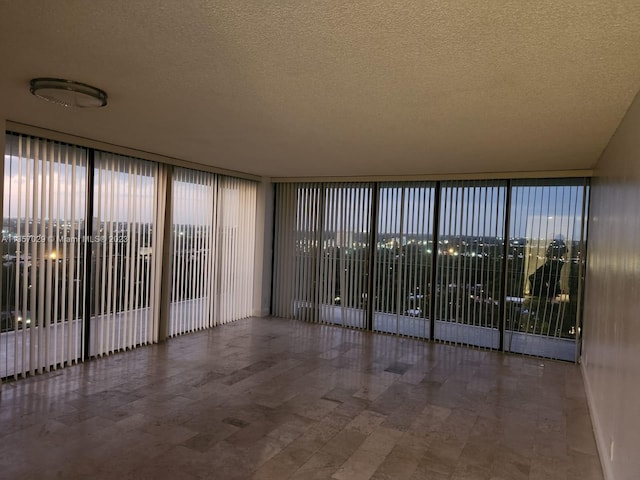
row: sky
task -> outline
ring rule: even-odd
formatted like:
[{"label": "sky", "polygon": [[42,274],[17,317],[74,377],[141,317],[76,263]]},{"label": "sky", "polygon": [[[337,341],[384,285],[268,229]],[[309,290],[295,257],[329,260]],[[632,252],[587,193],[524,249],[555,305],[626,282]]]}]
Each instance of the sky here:
[{"label": "sky", "polygon": [[[584,187],[576,183],[575,185],[516,185],[512,187],[509,237],[551,239],[561,237],[565,240],[580,240]],[[479,184],[472,186],[448,183],[441,188],[439,230],[441,236],[453,236],[504,237],[507,190],[505,186],[490,186]],[[423,235],[430,236],[433,231],[435,200],[435,188],[430,186],[420,187],[413,185],[406,187],[382,187],[379,194],[378,235],[393,234]],[[351,185],[346,187],[329,187],[325,195],[324,228],[329,231],[346,230],[357,232],[370,231],[371,197],[370,186],[358,187]],[[316,209],[313,204],[320,196],[299,197],[298,215],[303,225],[305,211],[314,213]]]}]

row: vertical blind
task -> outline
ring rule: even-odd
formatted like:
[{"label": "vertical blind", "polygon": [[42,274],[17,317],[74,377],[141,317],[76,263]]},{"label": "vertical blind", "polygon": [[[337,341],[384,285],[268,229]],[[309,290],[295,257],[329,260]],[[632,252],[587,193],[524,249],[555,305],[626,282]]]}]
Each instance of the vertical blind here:
[{"label": "vertical blind", "polygon": [[158,258],[162,258],[163,205],[159,200],[164,198],[166,176],[157,164],[124,156],[96,151],[94,178],[93,256],[94,260],[93,290],[94,294],[91,324],[91,355],[101,355],[157,341],[159,306]]},{"label": "vertical blind", "polygon": [[366,326],[368,266],[369,262],[369,243],[371,215],[371,186],[364,184],[337,184],[327,186],[323,192],[321,242],[322,252],[318,266],[317,283],[319,314],[318,321],[339,324],[345,326],[362,328]]},{"label": "vertical blind", "polygon": [[572,361],[580,332],[579,315],[584,257],[584,211],[588,187],[584,179],[515,181],[463,181],[433,182],[280,184],[276,185],[275,229],[274,233],[273,314],[279,316],[343,325],[484,348],[498,349]]},{"label": "vertical blind", "polygon": [[282,317],[298,318],[308,321],[315,321],[317,317],[314,307],[317,301],[316,276],[318,261],[317,253],[320,241],[319,236],[321,229],[319,228],[322,187],[318,184],[281,184],[276,187],[274,262],[277,266],[273,273],[272,304],[273,314]]},{"label": "vertical blind", "polygon": [[86,244],[82,240],[86,227],[86,213],[85,194],[87,174],[87,151],[81,148],[26,136],[7,135],[5,157],[3,231],[2,313],[0,328],[0,377],[34,374],[71,363],[81,358],[83,341],[81,320],[84,315],[86,289],[84,280],[85,272]]},{"label": "vertical blind", "polygon": [[217,246],[215,271],[217,276],[216,295],[217,302],[214,320],[214,325],[222,324],[252,315],[253,303],[253,283],[255,251],[257,184],[252,181],[224,176],[220,176],[218,186],[217,215]]},{"label": "vertical blind", "polygon": [[174,169],[172,204],[173,231],[172,252],[172,285],[169,335],[175,335],[210,327],[252,315],[257,187],[255,182],[185,169]]},{"label": "vertical blind", "polygon": [[547,180],[543,182],[514,181],[512,191],[510,237],[507,278],[505,349],[516,353],[537,354],[567,360],[575,360],[577,353],[577,341],[580,327],[579,318],[584,251],[584,221],[583,208],[586,204],[586,189],[583,179],[562,182]]},{"label": "vertical blind", "polygon": [[180,168],[174,170],[172,193],[172,219],[173,223],[172,256],[172,283],[169,330],[171,336],[210,327],[214,324],[215,293],[217,286],[216,268],[217,196],[217,175]]},{"label": "vertical blind", "polygon": [[[170,167],[134,158],[16,134],[7,134],[4,161],[2,271],[0,286],[0,378],[24,376],[50,370],[92,356],[99,356],[159,341],[161,311],[169,303],[169,336],[223,323],[252,315],[253,302],[257,182],[177,168],[169,179]],[[171,208],[174,238],[164,246],[166,208]],[[163,301],[159,292],[167,275],[170,298]],[[170,248],[170,264],[163,265],[163,248]]]},{"label": "vertical blind", "polygon": [[373,330],[423,338],[429,338],[430,291],[433,245],[433,216],[435,187],[434,183],[382,183],[379,190],[375,261],[373,274],[375,279],[374,298]]},{"label": "vertical blind", "polygon": [[369,251],[371,228],[372,188],[366,184],[283,185],[277,185],[275,262],[278,266],[275,271],[273,293],[273,308],[276,315],[296,317],[311,321],[361,328],[365,328],[368,299]]},{"label": "vertical blind", "polygon": [[437,278],[435,290],[435,338],[444,341],[491,348],[499,348],[500,300],[502,293],[502,262],[504,251],[504,239],[506,182],[480,182],[446,182],[441,185]]}]

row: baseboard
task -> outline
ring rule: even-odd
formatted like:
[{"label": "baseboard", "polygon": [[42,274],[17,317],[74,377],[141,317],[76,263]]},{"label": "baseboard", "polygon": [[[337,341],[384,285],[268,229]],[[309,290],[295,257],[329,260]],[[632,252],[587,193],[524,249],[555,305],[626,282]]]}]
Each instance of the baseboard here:
[{"label": "baseboard", "polygon": [[588,376],[585,369],[586,368],[584,362],[580,365],[590,415],[594,432],[598,453],[605,480],[614,480],[613,467],[609,455],[609,445],[604,437],[599,418],[595,405],[591,387]]}]

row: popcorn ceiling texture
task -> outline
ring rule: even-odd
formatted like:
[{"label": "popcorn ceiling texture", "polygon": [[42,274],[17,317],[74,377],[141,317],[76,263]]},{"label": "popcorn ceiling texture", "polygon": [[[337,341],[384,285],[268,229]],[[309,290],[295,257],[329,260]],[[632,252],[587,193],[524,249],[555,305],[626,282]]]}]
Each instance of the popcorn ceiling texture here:
[{"label": "popcorn ceiling texture", "polygon": [[[552,1],[342,2],[169,1],[49,2],[25,0],[0,2],[0,55],[0,117],[186,160],[268,176],[396,175],[520,171],[592,168],[640,87],[640,2]],[[109,92],[109,107],[94,111],[64,110],[37,100],[28,93],[28,79],[38,76],[64,77],[93,84]]]}]

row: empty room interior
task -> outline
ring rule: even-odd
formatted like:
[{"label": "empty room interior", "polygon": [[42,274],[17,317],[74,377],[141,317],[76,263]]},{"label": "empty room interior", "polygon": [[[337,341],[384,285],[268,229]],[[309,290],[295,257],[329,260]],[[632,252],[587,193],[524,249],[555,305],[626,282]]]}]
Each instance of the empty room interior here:
[{"label": "empty room interior", "polygon": [[8,479],[323,479],[638,480],[640,471],[640,321],[633,301],[640,292],[640,9],[638,1],[448,2],[122,1],[97,2],[0,1],[0,124],[3,128],[2,271],[0,278],[0,477]]}]

